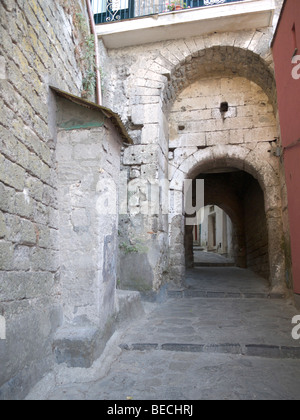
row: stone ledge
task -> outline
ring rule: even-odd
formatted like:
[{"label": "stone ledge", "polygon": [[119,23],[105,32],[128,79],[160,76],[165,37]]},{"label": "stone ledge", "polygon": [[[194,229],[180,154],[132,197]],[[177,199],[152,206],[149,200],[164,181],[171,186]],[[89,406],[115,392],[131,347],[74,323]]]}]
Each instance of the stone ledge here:
[{"label": "stone ledge", "polygon": [[56,332],[52,347],[57,364],[61,364],[65,363],[68,367],[76,367],[87,368],[91,367],[94,361],[99,358],[105,348],[106,344],[117,328],[122,326],[125,322],[129,322],[138,319],[145,314],[141,301],[140,292],[117,290],[117,311],[114,317],[106,323],[105,327],[101,329],[100,327],[94,324],[88,323],[81,325],[64,325]]},{"label": "stone ledge", "polygon": [[93,363],[102,353],[108,340],[114,332],[114,328],[112,326],[108,326],[104,331],[99,330],[96,325],[87,325],[83,326],[73,325],[66,325],[59,329],[54,337],[53,350],[57,364],[61,364],[65,363],[68,367],[74,367],[89,368]]},{"label": "stone ledge", "polygon": [[149,351],[156,350],[177,352],[200,353],[209,353],[230,354],[253,357],[257,357],[277,359],[300,359],[300,347],[292,346],[284,346],[260,344],[244,344],[232,343],[210,344],[184,343],[166,343],[162,344],[152,343],[139,343],[127,344],[123,343],[119,346],[122,350],[131,351]]}]

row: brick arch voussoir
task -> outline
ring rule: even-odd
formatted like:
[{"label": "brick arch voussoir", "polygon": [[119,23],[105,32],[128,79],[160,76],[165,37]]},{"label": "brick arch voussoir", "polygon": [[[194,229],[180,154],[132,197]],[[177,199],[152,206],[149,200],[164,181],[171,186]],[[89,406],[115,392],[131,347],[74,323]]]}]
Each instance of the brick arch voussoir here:
[{"label": "brick arch voussoir", "polygon": [[210,47],[204,47],[198,51],[185,56],[181,61],[172,67],[168,75],[167,82],[164,87],[163,92],[163,100],[166,110],[169,110],[180,93],[193,82],[202,78],[221,76],[238,76],[247,78],[260,86],[267,95],[271,104],[273,105],[275,113],[277,107],[276,94],[276,86],[273,68],[269,61],[265,61],[266,52],[257,48],[252,50],[247,48],[237,47],[230,44],[211,45]]},{"label": "brick arch voussoir", "polygon": [[[278,175],[270,164],[254,150],[251,151],[245,147],[228,145],[229,146],[215,146],[198,151],[193,154],[193,159],[190,157],[186,158],[176,170],[170,183],[170,189],[179,189],[183,188],[183,183],[185,179],[193,179],[202,172],[216,168],[225,167],[231,167],[243,170],[253,176],[259,183],[266,197],[266,202],[269,202],[269,193],[276,191],[280,196],[280,181]],[[277,205],[280,207],[280,203]]]}]

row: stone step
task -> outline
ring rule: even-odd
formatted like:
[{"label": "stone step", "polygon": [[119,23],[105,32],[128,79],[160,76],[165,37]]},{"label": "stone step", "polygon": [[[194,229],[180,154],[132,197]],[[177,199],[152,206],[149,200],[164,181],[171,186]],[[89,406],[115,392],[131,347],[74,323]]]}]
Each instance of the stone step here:
[{"label": "stone step", "polygon": [[81,325],[80,323],[73,324],[66,324],[60,327],[55,334],[52,346],[56,362],[59,364],[65,363],[68,367],[74,367],[87,368],[91,367],[95,360],[97,360],[105,349],[106,344],[117,328],[123,327],[132,321],[141,317],[145,314],[144,309],[142,305],[140,293],[135,291],[117,290],[116,292],[117,302],[116,313],[106,325],[102,327],[86,321]]},{"label": "stone step", "polygon": [[233,263],[215,262],[194,262],[194,268],[201,267],[214,267],[218,268],[227,267],[235,267],[235,264]]},{"label": "stone step", "polygon": [[170,298],[178,299],[185,298],[223,298],[246,299],[284,299],[285,297],[284,293],[266,292],[241,292],[219,291],[209,291],[198,289],[200,290],[194,289],[190,290],[168,290],[166,295]]},{"label": "stone step", "polygon": [[174,343],[165,343],[161,344],[155,343],[135,343],[129,344],[123,343],[119,346],[122,350],[131,351],[151,351],[155,350],[176,352],[199,353],[211,353],[230,354],[246,356],[279,359],[300,359],[300,346],[281,346],[277,345],[255,344],[224,343],[216,344]]}]

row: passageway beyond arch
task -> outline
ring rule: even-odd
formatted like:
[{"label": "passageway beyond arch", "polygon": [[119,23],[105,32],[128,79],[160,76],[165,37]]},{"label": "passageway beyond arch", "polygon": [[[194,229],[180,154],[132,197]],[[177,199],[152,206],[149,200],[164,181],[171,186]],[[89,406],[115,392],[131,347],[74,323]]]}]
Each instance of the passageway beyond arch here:
[{"label": "passageway beyond arch", "polygon": [[[213,222],[216,221],[216,206],[226,212],[230,217],[232,224],[232,228],[230,233],[232,246],[231,255],[236,266],[243,268],[248,268],[258,275],[268,280],[270,275],[268,244],[268,234],[266,216],[264,206],[264,196],[260,186],[253,176],[244,171],[240,171],[233,168],[220,168],[208,173],[201,173],[194,180],[200,179],[204,180],[204,203],[208,208],[209,213],[208,218],[208,229],[217,230]],[[186,266],[189,267],[193,266],[192,261],[193,257],[189,251],[192,247],[192,237],[189,233],[190,231],[189,226],[185,226],[185,240]],[[222,242],[226,239],[221,237],[218,241],[212,231],[212,237],[208,238],[207,249],[217,253],[219,248],[222,248]]]}]

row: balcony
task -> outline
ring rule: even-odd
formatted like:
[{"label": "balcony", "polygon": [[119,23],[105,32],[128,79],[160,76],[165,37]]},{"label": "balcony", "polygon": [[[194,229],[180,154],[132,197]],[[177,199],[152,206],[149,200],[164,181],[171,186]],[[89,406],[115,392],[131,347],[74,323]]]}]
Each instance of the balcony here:
[{"label": "balcony", "polygon": [[174,2],[165,0],[136,0],[91,0],[95,18],[95,23],[97,24],[128,19],[145,16],[149,16],[166,12],[183,10],[189,8],[196,8],[214,5],[217,5],[246,0],[175,0]]},{"label": "balcony", "polygon": [[95,18],[97,35],[102,38],[106,48],[119,48],[167,40],[200,36],[207,33],[246,30],[266,27],[272,25],[275,8],[275,0],[176,0],[177,9],[173,8],[170,0],[171,5],[165,0],[92,0],[92,4]]}]

